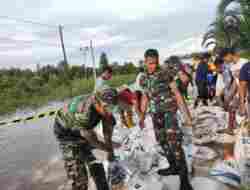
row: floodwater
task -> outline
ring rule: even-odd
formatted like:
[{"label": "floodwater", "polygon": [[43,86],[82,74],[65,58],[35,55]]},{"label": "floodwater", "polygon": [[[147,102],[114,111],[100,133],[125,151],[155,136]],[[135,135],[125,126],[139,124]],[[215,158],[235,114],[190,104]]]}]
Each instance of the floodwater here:
[{"label": "floodwater", "polygon": [[[23,177],[31,177],[33,167],[38,164],[52,159],[60,153],[57,147],[57,143],[54,137],[52,128],[53,126],[54,116],[30,121],[24,123],[20,123],[3,126],[0,126],[0,182],[8,176],[8,179],[22,176]],[[36,113],[41,113],[48,110],[52,110],[60,107],[61,103],[53,103],[49,105],[36,111],[17,112],[14,116],[6,119],[2,118],[1,117],[1,121],[16,118],[20,118],[30,116]]]}]

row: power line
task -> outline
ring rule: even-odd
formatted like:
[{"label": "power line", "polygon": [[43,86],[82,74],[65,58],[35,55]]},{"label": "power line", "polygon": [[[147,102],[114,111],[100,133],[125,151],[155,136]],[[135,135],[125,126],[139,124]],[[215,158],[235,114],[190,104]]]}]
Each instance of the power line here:
[{"label": "power line", "polygon": [[[58,56],[56,57],[44,58],[40,59],[36,59],[37,62],[50,62],[59,60],[63,60],[63,56]],[[80,58],[80,55],[79,48],[76,49],[70,52],[70,54],[68,55],[71,60],[71,57],[78,55],[79,55]]]},{"label": "power line", "polygon": [[[0,19],[4,19],[6,20],[18,22],[30,24],[44,26],[50,28],[57,29],[58,25],[53,25],[40,22],[29,19],[20,18],[16,18],[2,15],[0,15]],[[63,26],[66,30],[67,32],[71,31],[71,32],[77,29],[77,28],[81,29],[79,28],[84,28],[86,27],[79,24],[76,24],[72,25],[68,24],[70,25],[63,25]]]},{"label": "power line", "polygon": [[[38,44],[42,45],[46,45],[56,47],[60,46],[60,44],[58,43],[44,42],[46,41],[34,40],[29,41],[19,40],[13,39],[6,37],[0,37],[0,40],[8,40],[11,42],[8,42],[9,44],[14,43],[19,44],[17,43],[28,45]],[[67,44],[67,47],[72,48],[78,48],[79,50],[80,44],[79,42],[79,47],[78,47],[74,45],[70,45],[68,46]]]},{"label": "power line", "polygon": [[0,19],[3,19],[11,21],[26,23],[30,24],[43,26],[51,28],[55,28],[57,27],[56,25],[52,25],[39,22],[28,19],[16,18],[11,17],[7,16],[0,15]]}]

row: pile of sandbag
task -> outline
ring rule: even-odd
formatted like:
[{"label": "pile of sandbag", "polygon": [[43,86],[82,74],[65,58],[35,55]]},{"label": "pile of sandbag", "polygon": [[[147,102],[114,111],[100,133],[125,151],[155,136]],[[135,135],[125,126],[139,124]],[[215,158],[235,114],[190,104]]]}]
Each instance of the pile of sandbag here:
[{"label": "pile of sandbag", "polygon": [[226,143],[233,143],[235,142],[235,138],[234,136],[222,133],[227,127],[228,121],[228,115],[223,109],[223,108],[212,106],[214,107],[201,107],[197,110],[193,110],[195,121],[194,119],[193,137],[192,142],[195,144],[202,145],[210,143],[217,143],[221,144]]},{"label": "pile of sandbag", "polygon": [[[163,177],[158,175],[157,172],[159,169],[168,168],[169,164],[163,153],[161,148],[155,140],[154,131],[151,118],[147,116],[145,123],[147,123],[147,127],[142,130],[138,127],[123,130],[116,128],[120,132],[115,131],[113,139],[120,142],[121,146],[115,150],[115,154],[118,160],[117,163],[126,176],[124,180],[128,189],[135,190],[133,189],[146,190],[156,189],[163,190],[167,189],[170,190],[178,190],[180,184],[179,177],[175,176]],[[114,172],[112,175],[111,169],[108,173],[114,178],[117,176],[121,176]],[[125,132],[121,135],[121,131]],[[117,169],[112,171],[118,171]]]},{"label": "pile of sandbag", "polygon": [[234,152],[235,159],[238,160],[239,164],[239,168],[241,175],[242,182],[241,180],[242,185],[246,186],[250,186],[250,121],[248,120],[243,120],[241,123],[240,128],[238,131],[236,138],[236,142]]}]

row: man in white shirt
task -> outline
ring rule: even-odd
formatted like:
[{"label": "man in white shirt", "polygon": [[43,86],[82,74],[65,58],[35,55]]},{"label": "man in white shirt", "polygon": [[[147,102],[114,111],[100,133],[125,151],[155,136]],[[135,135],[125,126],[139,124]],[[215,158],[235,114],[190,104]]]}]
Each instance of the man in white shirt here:
[{"label": "man in white shirt", "polygon": [[231,80],[227,93],[225,97],[225,107],[229,112],[229,131],[227,132],[232,133],[233,131],[231,130],[236,128],[236,123],[235,119],[236,115],[236,110],[238,109],[239,103],[239,97],[237,96],[239,92],[239,76],[241,68],[247,63],[247,60],[245,59],[240,58],[240,51],[237,49],[229,49],[227,52],[226,50],[223,57],[225,62],[228,63],[228,69],[230,70],[231,76]]},{"label": "man in white shirt", "polygon": [[244,64],[245,64],[249,61],[248,60],[240,57],[240,52],[237,48],[236,51],[235,49],[232,55],[232,61],[233,59],[231,66],[231,70],[233,75],[236,80],[236,81],[239,85],[239,78],[240,70]]}]

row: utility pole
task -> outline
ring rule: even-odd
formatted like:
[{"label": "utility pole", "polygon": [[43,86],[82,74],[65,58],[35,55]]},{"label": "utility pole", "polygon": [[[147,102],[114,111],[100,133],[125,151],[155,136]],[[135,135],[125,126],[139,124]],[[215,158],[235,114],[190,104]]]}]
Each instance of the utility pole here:
[{"label": "utility pole", "polygon": [[60,24],[59,26],[59,32],[61,44],[62,49],[64,58],[64,62],[67,64],[68,63],[67,59],[66,54],[64,43],[63,36],[63,31],[62,30],[63,28]]},{"label": "utility pole", "polygon": [[90,46],[92,58],[93,68],[94,82],[94,86],[96,83],[96,71],[95,58],[93,46],[92,39],[90,42]]},{"label": "utility pole", "polygon": [[83,65],[85,66],[84,75],[85,77],[86,75],[86,79],[87,78],[86,74],[87,76],[87,69],[86,71],[87,67],[87,52],[89,49],[89,47],[87,46],[84,47],[80,47],[80,51],[84,52],[83,53],[84,62]]}]

